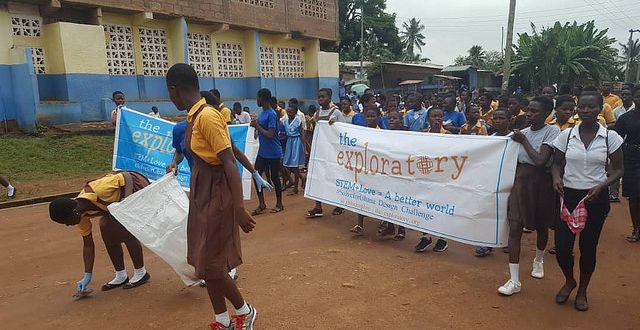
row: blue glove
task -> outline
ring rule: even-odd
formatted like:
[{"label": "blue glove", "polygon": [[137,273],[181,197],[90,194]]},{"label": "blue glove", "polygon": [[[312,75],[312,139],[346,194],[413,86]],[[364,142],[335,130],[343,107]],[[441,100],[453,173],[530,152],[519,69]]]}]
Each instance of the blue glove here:
[{"label": "blue glove", "polygon": [[256,171],[257,172],[252,173],[252,177],[255,182],[257,187],[256,188],[258,192],[261,192],[263,187],[267,189],[268,190],[272,190],[273,188],[271,184],[270,184],[262,178],[260,174]]},{"label": "blue glove", "polygon": [[91,281],[92,277],[92,273],[85,272],[82,279],[81,280],[77,282],[77,289],[79,292],[83,292],[87,290],[87,287]]}]

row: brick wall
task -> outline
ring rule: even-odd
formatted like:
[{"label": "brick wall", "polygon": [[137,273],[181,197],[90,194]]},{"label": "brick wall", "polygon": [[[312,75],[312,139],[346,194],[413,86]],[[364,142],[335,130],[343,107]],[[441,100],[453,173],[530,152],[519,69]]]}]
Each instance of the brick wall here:
[{"label": "brick wall", "polygon": [[[337,8],[338,0],[178,0],[73,0],[63,2],[63,6],[67,4],[101,7],[105,10],[116,9],[131,11],[149,11],[156,14],[174,16],[184,16],[191,20],[204,21],[216,23],[226,23],[237,26],[271,32],[300,34],[304,36],[333,41],[338,40],[337,15]],[[310,10],[306,8],[316,9],[321,8],[321,14],[317,16],[318,10]]]}]

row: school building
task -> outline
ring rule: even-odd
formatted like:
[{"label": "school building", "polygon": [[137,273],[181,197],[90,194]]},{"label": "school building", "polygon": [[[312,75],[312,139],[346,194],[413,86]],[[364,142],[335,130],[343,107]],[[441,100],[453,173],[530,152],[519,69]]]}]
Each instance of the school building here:
[{"label": "school building", "polygon": [[35,130],[36,123],[45,125],[108,120],[112,109],[111,93],[116,90],[124,91],[129,108],[148,112],[152,105],[158,106],[162,115],[179,115],[169,100],[164,77],[170,66],[176,63],[190,63],[200,75],[201,90],[219,89],[227,106],[238,101],[256,111],[255,96],[258,88],[269,88],[278,99],[298,98],[312,103],[319,88],[332,87],[337,98],[339,69],[337,53],[325,51],[334,48],[338,39],[338,0],[74,0],[70,1],[46,0],[0,1],[0,82],[0,131],[7,129]]}]

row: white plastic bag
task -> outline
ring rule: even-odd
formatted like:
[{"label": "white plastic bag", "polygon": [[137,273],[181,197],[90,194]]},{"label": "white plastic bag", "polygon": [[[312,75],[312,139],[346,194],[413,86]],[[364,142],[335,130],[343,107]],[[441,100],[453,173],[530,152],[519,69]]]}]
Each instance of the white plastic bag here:
[{"label": "white plastic bag", "polygon": [[199,280],[195,278],[194,268],[187,263],[187,221],[189,206],[189,201],[187,196],[174,175],[170,173],[164,176],[145,188],[131,195],[121,202],[112,204],[108,206],[110,213],[143,244],[170,265],[176,271],[186,286],[191,286]]}]

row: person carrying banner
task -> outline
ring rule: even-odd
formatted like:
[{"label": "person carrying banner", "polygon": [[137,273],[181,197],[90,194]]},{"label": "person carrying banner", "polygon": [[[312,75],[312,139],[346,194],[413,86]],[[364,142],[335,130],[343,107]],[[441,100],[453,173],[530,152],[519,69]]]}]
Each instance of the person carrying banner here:
[{"label": "person carrying banner", "polygon": [[[318,91],[318,102],[320,106],[320,109],[316,111],[313,117],[313,122],[317,123],[322,120],[327,121],[333,116],[335,112],[339,112],[341,110],[331,102],[332,94],[332,90],[328,88],[323,88]],[[322,204],[319,200],[315,202],[315,207],[307,212],[306,217],[309,218],[315,218],[324,216],[322,208]],[[342,208],[336,207],[333,212],[336,216],[342,213]]]},{"label": "person carrying banner", "polygon": [[561,131],[557,126],[545,124],[546,118],[550,115],[554,105],[553,100],[545,96],[540,96],[533,99],[528,105],[526,115],[531,126],[521,131],[516,130],[512,136],[513,140],[521,144],[514,184],[508,203],[508,218],[510,227],[508,244],[509,248],[509,261],[510,279],[497,290],[500,294],[509,296],[521,291],[521,284],[519,276],[519,266],[522,234],[524,228],[535,229],[537,233],[536,254],[532,264],[531,276],[540,279],[544,277],[543,258],[548,239],[548,229],[550,224],[558,215],[558,198],[553,189],[549,161],[553,152],[552,143]]},{"label": "person carrying banner", "polygon": [[[228,272],[242,263],[239,230],[239,226],[245,232],[251,232],[255,226],[255,222],[244,209],[241,179],[237,168],[225,119],[220,113],[206,103],[200,95],[198,77],[193,67],[183,63],[172,65],[166,74],[166,82],[170,98],[178,110],[188,111],[187,118],[188,123],[185,132],[185,149],[193,158],[189,212],[187,230],[187,260],[195,269],[195,275],[206,281],[209,295],[215,314],[216,321],[210,325],[211,329],[252,329],[257,315],[256,310],[245,301],[234,281],[228,276]],[[236,309],[236,314],[231,321],[227,310],[225,298],[229,300]]]},{"label": "person carrying banner", "polygon": [[[121,171],[108,174],[98,179],[88,182],[76,198],[58,198],[52,201],[49,206],[50,218],[55,222],[69,226],[77,225],[83,240],[84,276],[77,284],[78,294],[86,293],[92,278],[95,255],[95,247],[92,232],[92,225],[91,218],[101,216],[100,223],[101,236],[116,273],[114,279],[102,286],[102,291],[107,291],[121,286],[125,289],[132,289],[145,283],[151,278],[144,267],[143,252],[142,247],[139,241],[109,213],[107,206],[112,203],[121,201],[135,192],[140,190],[149,185],[149,182],[145,176],[139,173],[130,171]],[[129,278],[125,269],[122,244],[123,242],[126,246],[134,266],[134,276]]]}]

